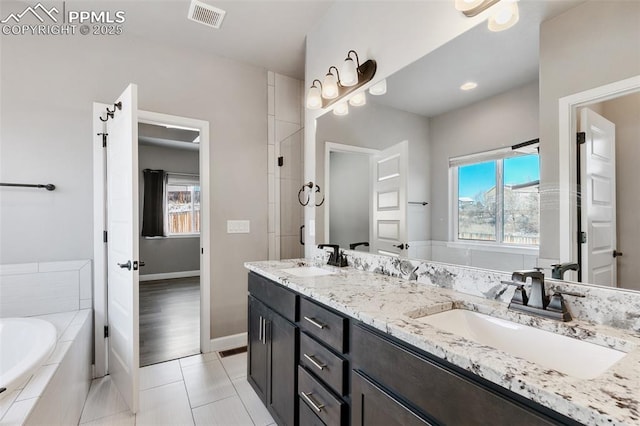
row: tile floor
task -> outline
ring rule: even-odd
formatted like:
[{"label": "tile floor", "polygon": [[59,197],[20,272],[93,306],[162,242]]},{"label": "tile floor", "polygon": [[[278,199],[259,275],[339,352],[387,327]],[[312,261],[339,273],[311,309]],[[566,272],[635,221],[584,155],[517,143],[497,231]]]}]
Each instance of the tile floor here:
[{"label": "tile floor", "polygon": [[135,416],[131,414],[108,376],[93,381],[80,421],[80,425],[106,425],[113,426],[150,425],[163,425],[180,426],[184,425],[267,426],[275,424],[273,419],[249,384],[246,380],[247,353],[220,358],[217,352],[211,352],[140,368],[140,410]]}]

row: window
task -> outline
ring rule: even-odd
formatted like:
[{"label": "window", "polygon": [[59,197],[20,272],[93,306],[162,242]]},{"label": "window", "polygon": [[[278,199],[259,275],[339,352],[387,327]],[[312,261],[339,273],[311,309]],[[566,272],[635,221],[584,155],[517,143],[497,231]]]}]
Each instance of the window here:
[{"label": "window", "polygon": [[167,227],[169,236],[182,235],[192,235],[199,234],[200,230],[200,189],[198,176],[169,174],[167,185]]},{"label": "window", "polygon": [[450,165],[454,182],[453,188],[454,212],[454,234],[456,240],[505,244],[539,246],[539,154],[520,154],[510,150],[499,153],[483,154],[450,161]]}]

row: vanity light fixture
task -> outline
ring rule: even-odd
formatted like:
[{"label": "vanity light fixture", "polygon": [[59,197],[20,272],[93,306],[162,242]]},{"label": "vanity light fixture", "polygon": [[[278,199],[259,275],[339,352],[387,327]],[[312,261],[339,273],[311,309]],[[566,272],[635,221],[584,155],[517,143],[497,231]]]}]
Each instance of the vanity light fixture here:
[{"label": "vanity light fixture", "polygon": [[383,95],[386,93],[387,89],[386,79],[384,79],[369,88],[369,93],[376,96]]},{"label": "vanity light fixture", "polygon": [[334,115],[343,116],[348,114],[349,110],[348,105],[346,101],[343,101],[336,104],[333,110]]},{"label": "vanity light fixture", "polygon": [[[312,110],[322,108],[322,92],[321,94],[322,87],[322,83],[317,79],[313,80],[311,88],[310,88],[307,96],[306,105],[307,108]],[[316,81],[319,86],[320,87],[316,86]]]},{"label": "vanity light fixture", "polygon": [[496,32],[505,30],[510,28],[518,22],[519,18],[519,12],[517,0],[502,0],[491,17],[488,19],[488,27],[490,31]]},{"label": "vanity light fixture", "polygon": [[518,0],[455,0],[455,5],[456,9],[462,12],[466,17],[472,17],[477,15],[498,3],[488,20],[488,27],[490,31],[496,32],[505,30],[511,27],[517,23],[519,19],[519,11],[517,3]]},{"label": "vanity light fixture", "polygon": [[356,107],[358,106],[362,106],[366,104],[366,97],[365,92],[358,92],[358,93],[353,96],[353,97],[349,99],[349,104]]},{"label": "vanity light fixture", "polygon": [[460,89],[464,91],[475,89],[478,85],[477,83],[469,81],[460,86]]},{"label": "vanity light fixture", "polygon": [[455,0],[455,5],[456,9],[463,13],[468,17],[472,17],[477,15],[492,6],[500,0]]},{"label": "vanity light fixture", "polygon": [[[337,68],[335,66],[331,66],[328,71],[323,81],[322,86],[322,97],[326,99],[334,99],[338,97],[339,91],[338,86],[339,76]],[[337,76],[333,74],[331,70],[332,68],[335,69]]]},{"label": "vanity light fixture", "polygon": [[[350,50],[340,72],[336,66],[331,66],[322,82],[314,80],[307,94],[306,105],[308,109],[313,109],[326,108],[333,104],[338,102],[345,97],[367,83],[372,80],[376,72],[377,66],[375,60],[369,59],[360,65],[358,55],[354,50]],[[320,92],[320,99],[318,99],[318,92]],[[353,56],[355,56],[355,63],[353,57]],[[366,103],[366,99],[362,104]]]}]

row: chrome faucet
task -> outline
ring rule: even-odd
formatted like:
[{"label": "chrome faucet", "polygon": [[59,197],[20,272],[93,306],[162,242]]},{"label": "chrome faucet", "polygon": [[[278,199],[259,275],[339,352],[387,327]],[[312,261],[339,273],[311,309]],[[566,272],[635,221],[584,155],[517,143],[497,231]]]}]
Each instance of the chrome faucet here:
[{"label": "chrome faucet", "polygon": [[329,258],[327,264],[332,266],[343,267],[348,266],[346,257],[342,251],[340,251],[340,246],[333,244],[321,244],[317,247],[321,249],[327,247],[332,248],[333,252],[331,253]]},{"label": "chrome faucet", "polygon": [[[516,271],[512,273],[512,281],[503,281],[503,283],[517,286],[508,308],[548,318],[564,321],[570,321],[572,318],[565,304],[562,294],[558,292],[554,293],[550,298],[546,295],[544,280],[544,274],[539,270],[528,270],[524,271]],[[524,288],[527,278],[531,278],[531,289],[528,296]],[[584,295],[568,292],[564,294],[580,297],[584,297]]]}]

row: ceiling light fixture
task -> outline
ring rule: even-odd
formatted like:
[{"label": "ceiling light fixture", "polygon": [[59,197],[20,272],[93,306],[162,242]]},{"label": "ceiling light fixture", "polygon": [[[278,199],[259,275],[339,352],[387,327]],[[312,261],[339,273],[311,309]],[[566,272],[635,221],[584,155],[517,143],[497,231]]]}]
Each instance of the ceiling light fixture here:
[{"label": "ceiling light fixture", "polygon": [[[373,78],[376,72],[377,66],[376,62],[370,59],[360,65],[358,55],[354,50],[350,50],[340,72],[336,66],[331,66],[322,82],[318,80],[313,80],[312,84],[307,94],[306,105],[308,109],[314,109],[325,108],[337,102],[367,83]],[[352,57],[352,53],[355,57],[355,63]],[[318,99],[318,92],[320,92],[320,99]]]},{"label": "ceiling light fixture", "polygon": [[477,83],[473,82],[469,81],[471,82],[467,82],[460,86],[460,89],[464,91],[475,89],[478,85]]},{"label": "ceiling light fixture", "polygon": [[386,93],[387,89],[386,79],[384,79],[370,87],[369,92],[371,95],[380,96],[378,95],[383,95]]}]

